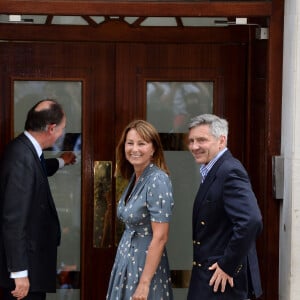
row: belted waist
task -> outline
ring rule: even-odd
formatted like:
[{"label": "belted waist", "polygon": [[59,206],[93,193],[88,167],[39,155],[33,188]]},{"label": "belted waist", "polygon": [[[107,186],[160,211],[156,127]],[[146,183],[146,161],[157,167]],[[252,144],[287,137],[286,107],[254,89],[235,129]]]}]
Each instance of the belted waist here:
[{"label": "belted waist", "polygon": [[137,228],[131,229],[133,228],[127,228],[125,229],[126,233],[130,235],[132,237],[136,235],[137,236],[144,237],[148,236],[152,236],[152,231],[146,231],[143,226],[143,228]]}]

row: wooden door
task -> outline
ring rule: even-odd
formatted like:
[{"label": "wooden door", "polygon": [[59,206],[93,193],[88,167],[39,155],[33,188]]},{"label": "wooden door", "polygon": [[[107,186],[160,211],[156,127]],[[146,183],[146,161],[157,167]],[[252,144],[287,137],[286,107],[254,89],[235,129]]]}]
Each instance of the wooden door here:
[{"label": "wooden door", "polygon": [[[189,118],[198,112],[204,113],[213,112],[226,118],[230,122],[229,148],[240,160],[244,161],[246,144],[244,131],[247,127],[245,115],[247,99],[245,95],[246,84],[247,48],[244,44],[187,44],[183,45],[173,44],[119,44],[116,48],[116,114],[123,117],[116,119],[116,142],[125,125],[133,119],[138,118],[147,119],[149,116],[148,112],[147,85],[152,82],[168,84],[179,83],[199,83],[212,82],[213,88],[212,111],[201,111],[201,107],[194,107],[192,112],[188,109],[183,113]],[[175,206],[173,212],[169,239],[167,247],[171,270],[175,299],[182,300],[186,299],[189,279],[189,274],[192,264],[192,238],[191,221],[193,201],[199,185],[199,179],[197,167],[185,145],[184,134],[187,130],[176,130],[172,125],[178,113],[172,113],[169,126],[162,126],[160,122],[154,123],[158,118],[150,119],[161,135],[174,189]],[[156,105],[161,105],[161,109],[156,108],[155,113],[167,123],[168,116],[165,107],[165,101],[162,105],[157,101]],[[199,90],[199,106],[204,99]],[[176,96],[171,101],[173,111]],[[160,109],[165,111],[160,114]]]},{"label": "wooden door", "polygon": [[[67,82],[81,82],[82,140],[81,163],[81,182],[73,182],[74,190],[78,190],[76,185],[81,184],[81,214],[76,222],[80,224],[80,237],[81,245],[80,249],[74,249],[74,253],[80,251],[81,262],[72,273],[77,279],[74,287],[77,291],[74,299],[81,294],[81,299],[103,299],[114,255],[114,249],[111,245],[112,237],[107,246],[102,248],[94,246],[94,196],[93,175],[94,161],[114,161],[114,149],[115,145],[114,134],[115,115],[114,99],[115,95],[114,88],[114,44],[101,44],[55,43],[2,43],[0,52],[1,102],[1,153],[5,145],[14,137],[13,119],[14,111],[14,81],[50,82],[54,81]],[[71,112],[73,104],[71,100],[65,108],[65,112]],[[58,275],[58,290],[57,297],[59,297],[60,287],[59,283],[61,279]],[[65,98],[57,99],[60,103],[66,103]],[[29,99],[36,102],[42,99]],[[49,97],[47,92],[45,89],[45,97]],[[56,202],[58,211],[61,211],[59,206]]]},{"label": "wooden door", "polygon": [[[134,118],[147,118],[147,82],[155,81],[162,82],[186,82],[209,81],[214,82],[213,101],[213,111],[227,118],[230,124],[229,147],[235,156],[247,163],[249,144],[247,132],[249,125],[248,108],[249,104],[247,68],[248,61],[247,30],[239,36],[241,42],[234,42],[221,38],[222,42],[187,44],[165,43],[161,44],[151,43],[12,43],[0,44],[1,82],[1,133],[4,138],[0,142],[1,150],[12,137],[12,88],[14,80],[74,80],[82,82],[82,170],[81,217],[81,254],[80,281],[81,299],[104,299],[117,245],[117,238],[115,209],[117,200],[116,184],[113,177],[115,158],[115,147],[124,126]],[[106,222],[101,232],[97,226],[104,220],[96,213],[99,194],[94,187],[95,169],[108,165],[105,177],[99,177],[106,184],[105,203]],[[95,233],[105,232],[105,238],[100,244]],[[259,255],[263,258],[267,255],[261,246]]]}]

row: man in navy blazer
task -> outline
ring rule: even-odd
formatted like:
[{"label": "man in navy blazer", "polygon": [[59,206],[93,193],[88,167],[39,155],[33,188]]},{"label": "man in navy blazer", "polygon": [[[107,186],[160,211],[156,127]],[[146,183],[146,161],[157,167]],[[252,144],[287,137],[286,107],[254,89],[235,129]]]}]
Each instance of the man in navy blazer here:
[{"label": "man in navy blazer", "polygon": [[241,300],[257,298],[262,294],[258,261],[256,251],[256,239],[262,229],[262,217],[247,172],[239,161],[235,159],[227,148],[228,124],[226,120],[210,114],[206,114],[195,117],[191,120],[189,128],[188,143],[189,148],[196,162],[201,165],[200,170],[202,177],[202,181],[195,199],[193,210],[193,266],[188,295],[188,300]]},{"label": "man in navy blazer", "polygon": [[52,146],[63,133],[66,123],[66,116],[61,106],[52,99],[39,101],[28,113],[25,125],[25,131],[8,144],[1,161],[0,179],[0,285],[3,289],[5,300],[11,299],[42,300],[46,298],[46,292],[56,292],[56,271],[57,249],[61,236],[59,220],[48,182],[47,173],[43,167],[40,158],[42,150]]}]

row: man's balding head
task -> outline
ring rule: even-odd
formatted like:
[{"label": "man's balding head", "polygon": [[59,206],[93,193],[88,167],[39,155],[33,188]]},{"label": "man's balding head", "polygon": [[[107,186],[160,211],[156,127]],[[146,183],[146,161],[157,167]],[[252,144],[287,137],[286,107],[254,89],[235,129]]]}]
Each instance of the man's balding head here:
[{"label": "man's balding head", "polygon": [[53,124],[59,125],[62,121],[65,115],[62,106],[53,99],[46,99],[40,101],[36,104],[29,110],[25,124],[25,130],[30,131],[36,132],[40,132],[46,130],[47,126]]}]

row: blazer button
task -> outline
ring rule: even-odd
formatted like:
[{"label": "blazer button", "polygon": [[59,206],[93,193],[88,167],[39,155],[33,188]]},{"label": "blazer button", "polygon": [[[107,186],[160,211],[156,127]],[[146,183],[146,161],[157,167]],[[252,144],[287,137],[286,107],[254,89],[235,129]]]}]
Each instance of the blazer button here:
[{"label": "blazer button", "polygon": [[241,270],[243,266],[244,265],[239,265],[237,269],[236,274],[238,274]]},{"label": "blazer button", "polygon": [[203,227],[205,224],[205,223],[206,222],[202,221],[200,222]]},{"label": "blazer button", "polygon": [[202,244],[198,241],[197,244],[198,245]]},{"label": "blazer button", "polygon": [[193,261],[193,265],[196,266],[197,265],[196,261]]}]

